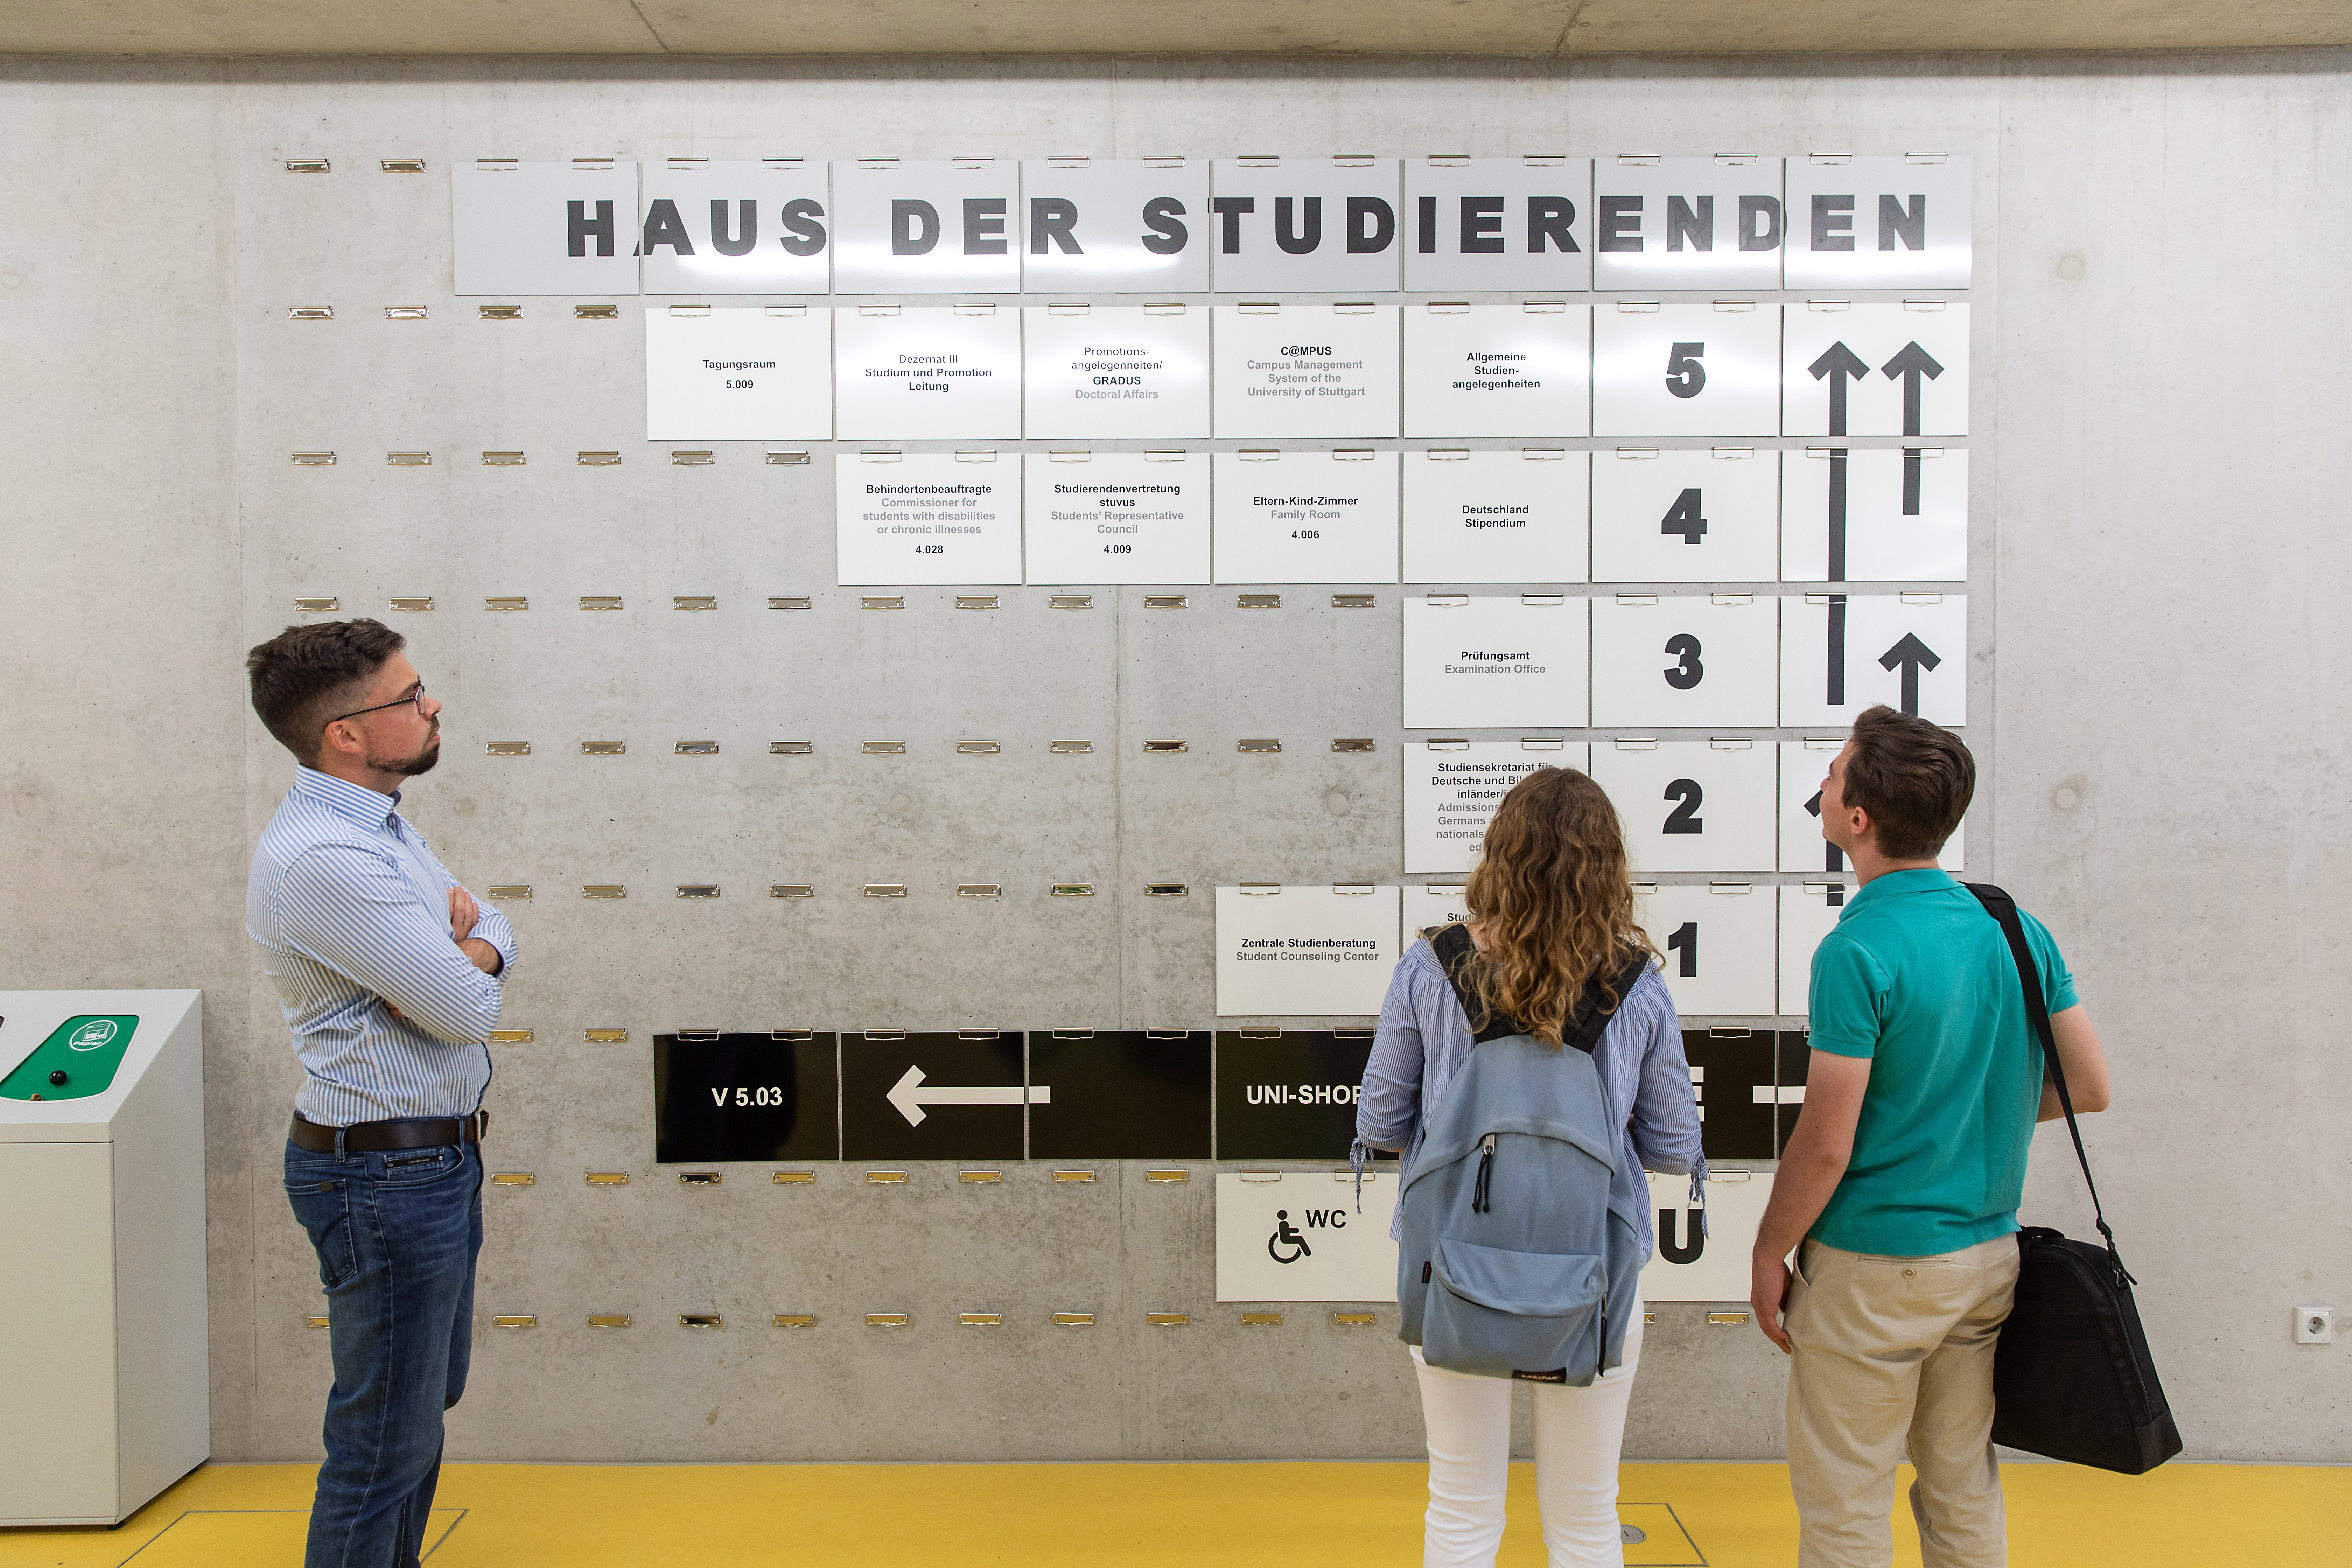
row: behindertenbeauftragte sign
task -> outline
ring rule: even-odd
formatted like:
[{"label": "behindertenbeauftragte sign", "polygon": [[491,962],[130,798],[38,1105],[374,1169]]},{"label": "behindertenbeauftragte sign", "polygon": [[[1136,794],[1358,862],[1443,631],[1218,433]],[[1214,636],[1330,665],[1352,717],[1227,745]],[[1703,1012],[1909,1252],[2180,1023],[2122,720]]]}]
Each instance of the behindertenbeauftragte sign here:
[{"label": "behindertenbeauftragte sign", "polygon": [[1970,160],[1944,154],[1668,157],[1622,153],[1614,157],[1343,157],[967,160],[474,160],[453,169],[456,289],[459,295],[934,295],[1069,291],[1126,293],[1968,289],[1970,279]]}]

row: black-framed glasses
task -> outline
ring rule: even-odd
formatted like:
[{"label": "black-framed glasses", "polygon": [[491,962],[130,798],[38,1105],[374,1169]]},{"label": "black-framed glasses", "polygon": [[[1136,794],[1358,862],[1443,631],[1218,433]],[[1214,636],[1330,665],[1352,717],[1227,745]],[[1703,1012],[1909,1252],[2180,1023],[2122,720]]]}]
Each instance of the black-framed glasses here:
[{"label": "black-framed glasses", "polygon": [[425,694],[424,682],[420,679],[408,692],[392,701],[335,716],[325,721],[327,725],[346,719],[413,703],[422,718],[422,704]]}]

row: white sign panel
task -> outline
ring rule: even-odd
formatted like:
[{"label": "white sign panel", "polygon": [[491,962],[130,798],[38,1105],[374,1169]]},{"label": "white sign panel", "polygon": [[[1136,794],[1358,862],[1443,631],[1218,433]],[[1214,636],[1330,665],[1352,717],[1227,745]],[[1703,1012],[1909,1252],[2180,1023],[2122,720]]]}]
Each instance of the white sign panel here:
[{"label": "white sign panel", "polygon": [[840,585],[1011,584],[1022,582],[1019,468],[1009,454],[843,454],[836,462],[837,582]]},{"label": "white sign panel", "polygon": [[824,163],[716,161],[687,167],[651,162],[643,164],[641,217],[644,291],[648,294],[825,294],[830,289],[828,167]]},{"label": "white sign panel", "polygon": [[1738,445],[1707,450],[1628,448],[1595,453],[1593,479],[1593,578],[1601,582],[1738,582],[1772,580],[1776,575],[1780,453]]},{"label": "white sign panel", "polygon": [[648,440],[825,440],[832,436],[830,339],[833,312],[822,307],[777,307],[676,311],[656,306],[645,312]]},{"label": "white sign panel", "polygon": [[1423,304],[1404,309],[1403,428],[1407,436],[1499,438],[1581,437],[1590,430],[1591,309],[1582,303],[1512,305]]},{"label": "white sign panel", "polygon": [[1408,886],[1402,891],[1403,942],[1408,948],[1413,941],[1423,940],[1423,932],[1468,920],[1469,912],[1465,898],[1467,885],[1460,881]]},{"label": "white sign panel", "polygon": [[1633,873],[1773,870],[1776,860],[1775,810],[1777,747],[1747,740],[1663,742],[1622,739],[1596,745],[1590,771],[1617,807]]},{"label": "white sign panel", "polygon": [[1842,851],[1822,837],[1821,827],[1821,796],[1829,766],[1844,744],[1845,735],[1811,737],[1780,744],[1779,805],[1779,868],[1786,872],[1851,876],[1851,869]]},{"label": "white sign panel", "polygon": [[634,162],[520,162],[496,159],[457,162],[451,167],[456,291],[457,295],[635,295],[641,288],[635,226],[639,170]]},{"label": "white sign panel", "polygon": [[1404,252],[1404,288],[1409,290],[1584,290],[1592,287],[1591,227],[1586,210],[1594,174],[1591,159],[1531,156],[1521,159],[1416,158],[1405,161],[1403,187],[1412,232],[1412,247]]},{"label": "white sign panel", "polygon": [[1640,1277],[1645,1303],[1674,1301],[1738,1303],[1748,1301],[1751,1286],[1751,1254],[1772,1189],[1773,1173],[1728,1169],[1712,1173],[1705,1185],[1706,1222],[1702,1227],[1698,1209],[1689,1206],[1687,1177],[1650,1173],[1648,1184],[1658,1247]]},{"label": "white sign panel", "polygon": [[1018,166],[1006,160],[907,161],[877,158],[833,164],[835,288],[839,293],[1015,293],[1021,289],[1021,258],[1015,250]]},{"label": "white sign panel", "polygon": [[959,308],[873,306],[836,310],[834,370],[838,435],[845,439],[1018,438],[1021,433],[1021,321],[1016,310],[988,306]]},{"label": "white sign panel", "polygon": [[1400,288],[1399,164],[1396,159],[1267,158],[1213,161],[1211,205],[1214,217],[1214,289],[1221,291],[1393,291]]},{"label": "white sign panel", "polygon": [[1661,304],[1622,301],[1595,308],[1593,428],[1594,436],[1728,437],[1770,436],[1780,432],[1780,310],[1748,301]]},{"label": "white sign panel", "polygon": [[1851,879],[1838,880],[1824,877],[1798,884],[1783,884],[1779,889],[1779,1014],[1798,1016],[1808,1016],[1811,965],[1818,944],[1834,926],[1856,889]]},{"label": "white sign panel", "polygon": [[1044,159],[1023,162],[1023,287],[1030,291],[1151,292],[1202,293],[1210,290],[1211,220],[1207,162],[1173,158],[1150,160]]},{"label": "white sign panel", "polygon": [[[1822,800],[1828,767],[1844,742],[1844,736],[1808,738],[1801,742],[1784,742],[1781,747],[1780,805],[1780,868],[1782,871],[1851,876],[1851,868],[1843,852],[1822,837],[1821,829]],[[1958,874],[1965,867],[1965,820],[1956,827],[1937,856],[1938,866],[1948,872]]]},{"label": "white sign panel", "polygon": [[1918,447],[1892,449],[1857,449],[1815,446],[1788,455],[1783,470],[1782,577],[1792,582],[1964,581],[1967,575],[1968,451],[1961,447]]},{"label": "white sign panel", "polygon": [[1432,449],[1404,453],[1402,496],[1404,581],[1411,582],[1495,584],[1580,583],[1588,578],[1588,454],[1553,447],[1516,450]]},{"label": "white sign panel", "polygon": [[1214,579],[1221,584],[1368,584],[1398,582],[1398,453],[1364,449],[1221,452],[1214,455]]},{"label": "white sign panel", "polygon": [[1776,597],[1728,594],[1706,596],[1619,595],[1594,601],[1592,645],[1592,713],[1595,725],[1654,728],[1769,726],[1776,722],[1775,679],[1779,621]]},{"label": "white sign panel", "polygon": [[1404,668],[1403,726],[1408,729],[1575,728],[1587,724],[1590,601],[1582,596],[1538,595],[1477,597],[1464,595],[1407,595],[1404,601],[1403,665]]},{"label": "white sign panel", "polygon": [[1784,600],[1780,723],[1791,726],[1847,725],[1864,709],[1881,702],[1951,728],[1966,723],[1967,658],[1967,595],[1809,594]]},{"label": "white sign panel", "polygon": [[1853,303],[1818,300],[1787,307],[1781,378],[1782,427],[1789,436],[1928,437],[1966,436],[1969,426],[1969,306],[1963,302]]},{"label": "white sign panel", "polygon": [[1216,434],[1222,437],[1394,437],[1398,432],[1399,310],[1394,305],[1250,305],[1216,307],[1213,348]]},{"label": "white sign panel", "polygon": [[1662,973],[1678,1013],[1685,1016],[1771,1015],[1776,999],[1775,902],[1771,890],[1745,881],[1696,884],[1635,884],[1635,916],[1664,959]]},{"label": "white sign panel", "polygon": [[1970,287],[1971,163],[1965,155],[1925,161],[1895,156],[1841,158],[1791,157],[1785,175],[1790,232],[1786,249],[1784,287],[1790,289],[1958,289]]},{"label": "white sign panel", "polygon": [[1337,888],[1328,884],[1256,888],[1221,886],[1216,890],[1216,1010],[1219,1016],[1373,1016],[1380,1012],[1399,951],[1400,889],[1394,886]]},{"label": "white sign panel", "polygon": [[1172,450],[1145,453],[1032,451],[1026,455],[1026,582],[1036,584],[1178,584],[1207,583],[1210,565],[1209,454]]},{"label": "white sign panel", "polygon": [[1202,438],[1210,435],[1209,311],[1203,307],[1177,304],[1117,307],[1077,305],[1029,306],[1024,310],[1024,399],[1025,427],[1030,438]]},{"label": "white sign panel", "polygon": [[1394,1302],[1397,1299],[1398,1245],[1389,1236],[1399,1173],[1366,1172],[1362,1179],[1360,1205],[1353,1174],[1317,1172],[1219,1172],[1216,1191],[1216,1300],[1220,1302]]},{"label": "white sign panel", "polygon": [[1782,205],[1782,159],[1682,157],[1601,160],[1595,173],[1594,287],[1606,290],[1682,289],[1775,290],[1781,287],[1781,255],[1785,228]]},{"label": "white sign panel", "polygon": [[[1549,766],[1587,770],[1591,749],[1584,743],[1549,739],[1491,741],[1443,739],[1406,742],[1404,792],[1406,872],[1467,872],[1479,855],[1487,826],[1504,795],[1527,774]],[[1408,907],[1405,917],[1410,924],[1415,911]],[[1409,904],[1417,890],[1407,891]]]}]

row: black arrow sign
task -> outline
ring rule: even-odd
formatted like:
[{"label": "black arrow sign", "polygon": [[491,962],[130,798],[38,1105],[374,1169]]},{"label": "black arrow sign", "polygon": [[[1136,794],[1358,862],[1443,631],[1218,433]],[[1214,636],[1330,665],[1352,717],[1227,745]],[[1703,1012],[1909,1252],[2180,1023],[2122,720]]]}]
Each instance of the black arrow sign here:
[{"label": "black arrow sign", "polygon": [[1837,341],[1808,367],[1811,374],[1817,380],[1827,379],[1829,395],[1828,434],[1832,436],[1846,435],[1848,379],[1858,380],[1867,375],[1869,367],[1842,341]]},{"label": "black arrow sign", "polygon": [[1903,496],[1902,515],[1907,517],[1921,516],[1920,501],[1923,452],[1921,448],[1908,447],[1903,449]]},{"label": "black arrow sign", "polygon": [[1846,576],[1847,507],[1849,452],[1844,448],[1832,448],[1829,453],[1828,531],[1828,581],[1844,581]]},{"label": "black arrow sign", "polygon": [[[1824,841],[1825,856],[1825,870],[1841,871],[1845,868],[1843,852],[1836,845]],[[1822,816],[1822,791],[1817,791],[1805,804],[1805,809],[1817,819]],[[1834,889],[1832,902],[1839,901]]]},{"label": "black arrow sign", "polygon": [[1903,436],[1921,435],[1921,389],[1923,377],[1932,380],[1941,376],[1944,367],[1915,341],[1911,341],[1882,368],[1882,374],[1889,379],[1900,379],[1903,384]]},{"label": "black arrow sign", "polygon": [[1881,656],[1878,661],[1883,668],[1892,671],[1901,667],[1900,709],[1903,712],[1916,716],[1918,712],[1918,679],[1921,668],[1932,671],[1942,662],[1940,657],[1921,642],[1914,634],[1906,633],[1901,640]]}]

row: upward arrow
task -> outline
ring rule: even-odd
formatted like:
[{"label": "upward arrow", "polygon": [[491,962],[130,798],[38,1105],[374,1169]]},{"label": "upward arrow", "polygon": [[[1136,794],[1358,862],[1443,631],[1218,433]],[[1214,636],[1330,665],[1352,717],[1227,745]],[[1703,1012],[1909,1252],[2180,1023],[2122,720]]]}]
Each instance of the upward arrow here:
[{"label": "upward arrow", "polygon": [[1903,383],[1903,436],[1921,435],[1921,392],[1922,377],[1932,380],[1940,376],[1945,368],[1915,341],[1911,341],[1882,368],[1882,374],[1889,379],[1900,379]]},{"label": "upward arrow", "polygon": [[1902,639],[1879,658],[1883,668],[1892,671],[1900,667],[1900,708],[1903,712],[1916,716],[1918,712],[1918,677],[1920,669],[1935,670],[1942,659],[1913,634],[1906,633]]},{"label": "upward arrow", "polygon": [[1809,366],[1810,374],[1817,380],[1827,379],[1829,391],[1828,434],[1832,436],[1846,435],[1848,379],[1858,380],[1867,375],[1869,367],[1842,341],[1837,341]]}]

